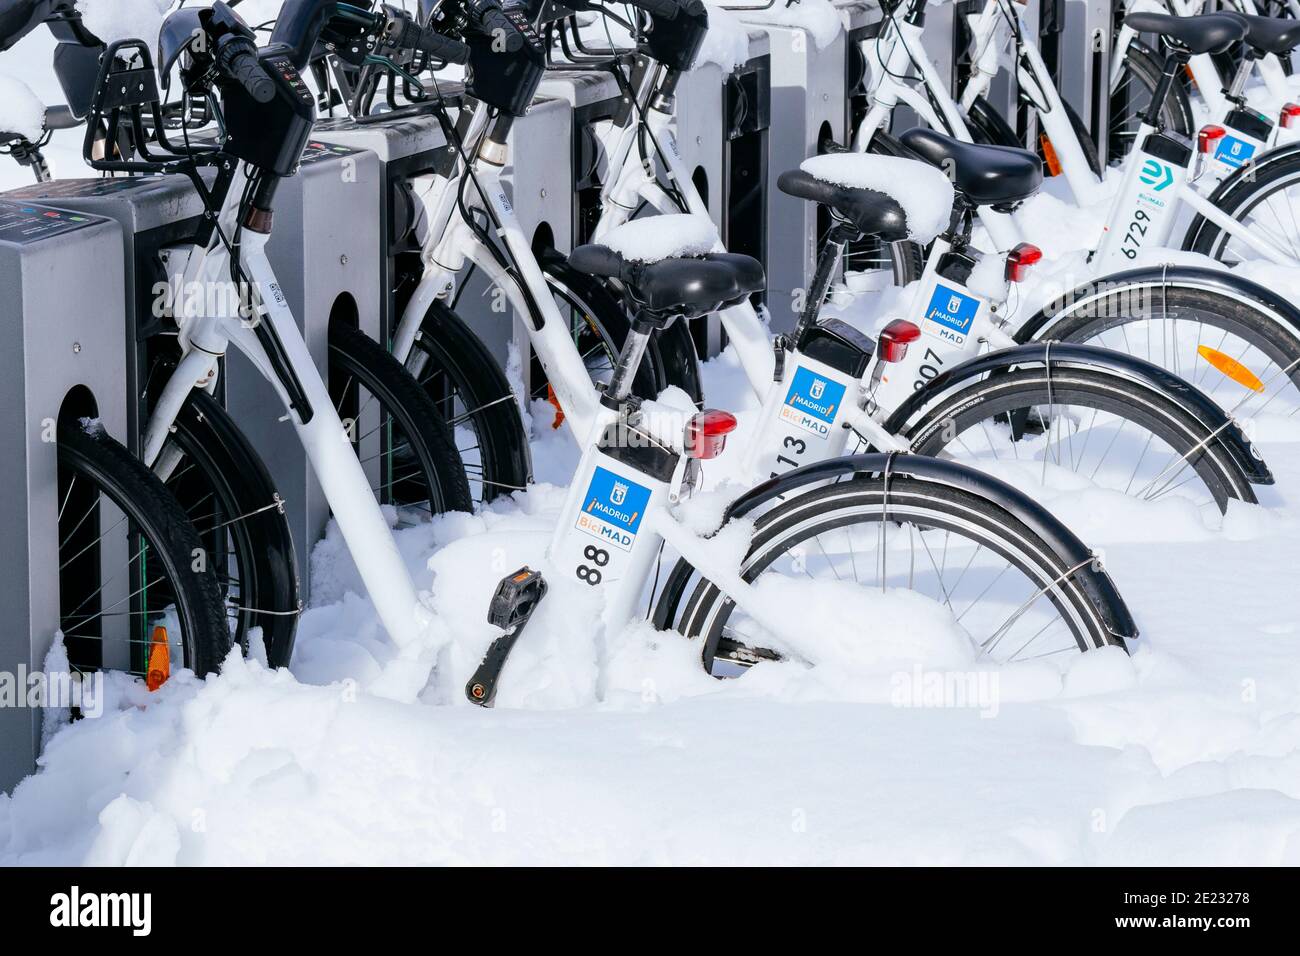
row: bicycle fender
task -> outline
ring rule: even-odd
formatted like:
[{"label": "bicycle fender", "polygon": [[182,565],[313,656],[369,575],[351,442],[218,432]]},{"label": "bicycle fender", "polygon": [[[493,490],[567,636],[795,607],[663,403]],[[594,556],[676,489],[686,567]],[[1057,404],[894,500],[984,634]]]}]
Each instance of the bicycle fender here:
[{"label": "bicycle fender", "polygon": [[793,470],[759,485],[737,499],[727,511],[727,519],[742,516],[775,496],[788,494],[796,488],[851,474],[884,474],[887,464],[889,472],[951,486],[981,497],[1014,516],[1044,540],[1069,568],[1081,565],[1075,574],[1085,592],[1101,610],[1107,627],[1116,637],[1137,638],[1138,630],[1125,603],[1110,578],[1081,540],[1043,506],[1009,484],[958,462],[918,455],[891,455],[880,453],[866,453],[818,462]]},{"label": "bicycle fender", "polygon": [[1101,297],[1123,291],[1125,286],[1161,285],[1174,278],[1183,286],[1221,294],[1274,314],[1279,321],[1300,340],[1300,309],[1270,289],[1225,269],[1170,264],[1168,265],[1143,267],[1112,274],[1090,283],[1083,284],[1046,305],[1021,325],[1015,334],[1016,340],[1022,342],[1044,337],[1044,330]]},{"label": "bicycle fender", "polygon": [[[1073,577],[1100,612],[1105,627],[1116,637],[1135,639],[1139,630],[1113,582],[1089,549],[1064,524],[1041,505],[1007,483],[954,461],[909,454],[893,455],[873,452],[824,460],[797,468],[761,483],[734,500],[725,513],[724,522],[747,515],[760,507],[804,487],[859,475],[898,474],[950,486],[980,497],[1013,516],[1041,538],[1067,567],[1076,568]],[[664,630],[693,571],[680,561],[667,581],[654,616],[655,626]]]},{"label": "bicycle fender", "polygon": [[895,434],[903,434],[910,423],[951,389],[975,379],[1029,365],[1075,366],[1117,375],[1167,397],[1195,419],[1214,436],[1213,443],[1223,449],[1252,484],[1271,484],[1275,482],[1270,470],[1239,424],[1201,390],[1172,372],[1138,357],[1099,347],[1056,342],[1033,342],[1020,346],[986,353],[942,373],[912,395],[890,417],[883,427]]}]

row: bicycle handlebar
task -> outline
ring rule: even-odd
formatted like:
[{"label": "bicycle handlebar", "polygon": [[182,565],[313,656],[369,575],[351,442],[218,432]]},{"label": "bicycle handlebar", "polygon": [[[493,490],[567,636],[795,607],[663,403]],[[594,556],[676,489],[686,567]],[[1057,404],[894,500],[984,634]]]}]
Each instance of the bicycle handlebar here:
[{"label": "bicycle handlebar", "polygon": [[217,64],[222,73],[242,86],[255,101],[261,103],[269,103],[275,98],[275,86],[257,58],[255,45],[244,37],[237,37],[229,40],[219,46],[216,59]]},{"label": "bicycle handlebar", "polygon": [[428,28],[423,28],[408,17],[402,16],[391,18],[385,28],[389,41],[399,48],[427,53],[435,59],[450,63],[463,64],[469,60],[469,48],[458,40],[444,36]]}]

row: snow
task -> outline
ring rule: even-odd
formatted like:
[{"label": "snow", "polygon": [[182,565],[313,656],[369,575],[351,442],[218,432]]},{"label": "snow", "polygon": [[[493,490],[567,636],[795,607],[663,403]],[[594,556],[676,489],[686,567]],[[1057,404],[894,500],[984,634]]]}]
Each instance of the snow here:
[{"label": "snow", "polygon": [[985,300],[995,304],[1004,302],[1008,296],[1009,284],[1006,278],[1006,263],[1003,257],[994,253],[988,253],[980,257],[973,268],[966,284],[974,292]]},{"label": "snow", "polygon": [[910,237],[922,242],[929,242],[945,228],[951,214],[955,193],[951,182],[940,170],[924,162],[896,157],[847,152],[816,156],[801,162],[800,168],[818,179],[849,188],[874,190],[894,199],[904,210]]},{"label": "snow", "polygon": [[77,0],[76,7],[80,11],[84,26],[106,44],[127,39],[142,39],[152,53],[156,48],[160,27],[165,16],[172,4],[172,0]]},{"label": "snow", "polygon": [[708,31],[694,64],[695,68],[708,64],[715,64],[722,68],[723,72],[729,74],[745,63],[749,56],[749,34],[737,14],[711,2],[708,6]]},{"label": "snow", "polygon": [[668,258],[701,256],[713,250],[718,242],[717,228],[708,217],[690,214],[655,216],[632,220],[605,233],[598,241],[630,261],[652,263]]},{"label": "snow", "polygon": [[30,141],[35,142],[41,138],[44,128],[45,106],[27,85],[14,77],[0,74],[0,131],[20,134]]},{"label": "snow", "polygon": [[799,0],[795,2],[783,0],[733,0],[724,4],[709,3],[711,13],[716,5],[733,11],[745,22],[797,28],[806,31],[813,41],[816,49],[821,50],[830,45],[843,30],[843,23],[839,11],[827,0]]}]

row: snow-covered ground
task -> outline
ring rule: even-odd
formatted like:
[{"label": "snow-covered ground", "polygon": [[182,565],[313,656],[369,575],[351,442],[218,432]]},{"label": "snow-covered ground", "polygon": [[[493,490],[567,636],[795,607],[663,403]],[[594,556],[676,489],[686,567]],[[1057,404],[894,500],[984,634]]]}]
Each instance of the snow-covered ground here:
[{"label": "snow-covered ground", "polygon": [[[998,669],[976,667],[937,608],[903,594],[875,595],[854,623],[818,593],[807,594],[809,639],[821,638],[815,666],[764,663],[737,681],[717,682],[700,671],[697,645],[642,624],[602,637],[590,592],[551,574],[552,589],[512,657],[495,710],[473,708],[457,693],[495,632],[484,622],[489,595],[501,575],[525,563],[547,570],[544,553],[578,455],[565,429],[551,430],[549,405],[535,404],[532,423],[538,486],[474,515],[452,515],[398,532],[402,553],[431,610],[432,628],[449,642],[438,657],[438,679],[413,700],[392,692],[384,673],[396,658],[334,527],[312,556],[315,585],[291,670],[277,672],[233,656],[216,678],[175,677],[155,695],[126,682],[111,682],[105,715],[58,729],[46,747],[39,772],[0,800],[0,862],[12,864],[463,863],[941,863],[1300,864],[1300,440],[1264,440],[1261,447],[1278,481],[1255,506],[1234,505],[1225,518],[1109,507],[1063,495],[1052,503],[1105,559],[1143,632],[1130,657],[1113,650],[1077,657],[1065,671],[1030,663]],[[739,412],[742,436],[756,413],[731,352],[704,367],[710,404]],[[39,68],[43,34],[24,40],[23,77],[42,99],[58,101],[52,78]],[[78,175],[77,153],[56,141],[56,173]],[[1064,214],[1058,197],[1035,199],[1042,222]],[[25,182],[24,172],[0,163],[0,186]],[[712,484],[728,477],[725,458],[705,474]]]}]

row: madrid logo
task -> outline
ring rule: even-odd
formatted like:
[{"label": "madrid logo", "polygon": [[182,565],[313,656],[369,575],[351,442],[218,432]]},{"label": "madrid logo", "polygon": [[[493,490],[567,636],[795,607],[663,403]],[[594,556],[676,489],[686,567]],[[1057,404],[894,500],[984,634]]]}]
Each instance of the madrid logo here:
[{"label": "madrid logo", "polygon": [[628,484],[621,482],[615,482],[613,485],[610,498],[612,504],[617,505],[623,504],[626,499],[628,488]]}]

